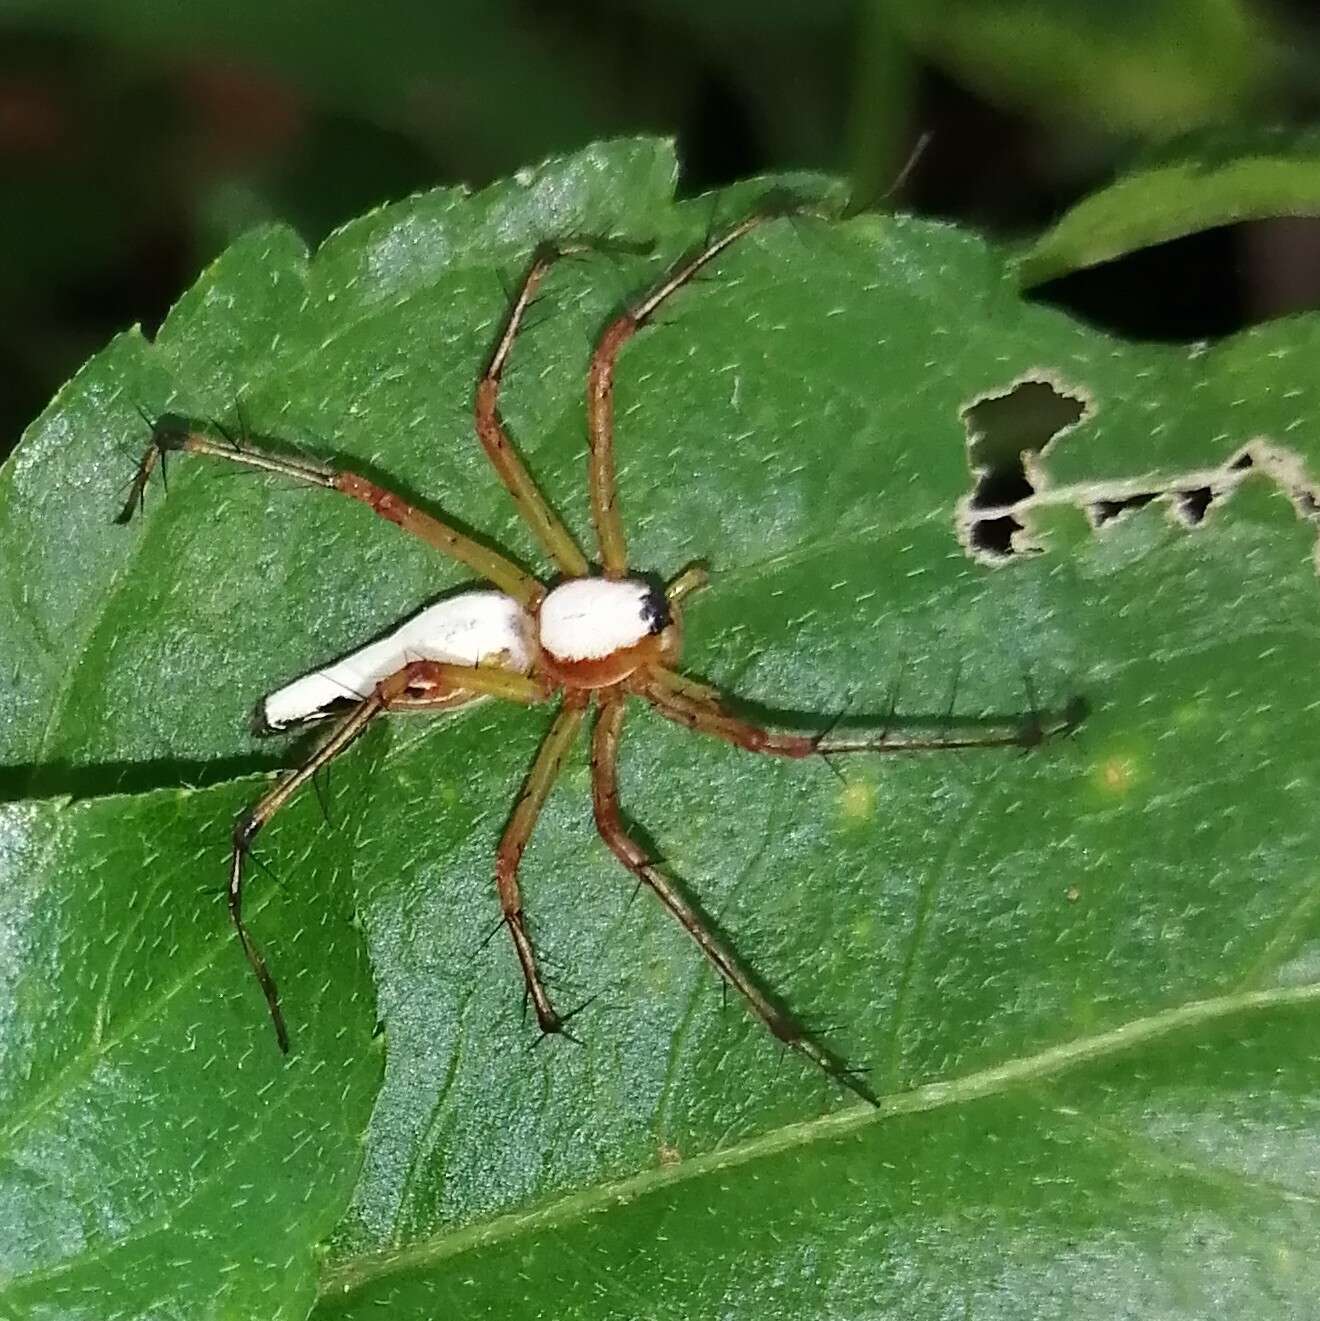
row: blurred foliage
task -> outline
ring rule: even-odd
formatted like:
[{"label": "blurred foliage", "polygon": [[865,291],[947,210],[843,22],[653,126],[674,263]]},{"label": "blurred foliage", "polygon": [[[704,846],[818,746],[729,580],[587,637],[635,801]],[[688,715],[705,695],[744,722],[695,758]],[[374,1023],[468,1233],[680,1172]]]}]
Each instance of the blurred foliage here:
[{"label": "blurred foliage", "polygon": [[992,99],[1020,105],[1041,116],[1147,136],[1222,118],[1247,105],[1261,92],[1272,57],[1264,26],[1240,0],[1052,0],[878,0],[898,28],[915,46]]},{"label": "blurred foliage", "polygon": [[[1314,104],[1314,18],[1306,5],[1260,7],[1245,0],[1124,0],[1120,3],[966,0],[785,0],[769,7],[746,0],[395,0],[368,6],[350,0],[161,4],[139,0],[10,0],[0,7],[0,236],[21,257],[0,266],[0,286],[9,314],[0,325],[0,455],[78,361],[134,320],[152,331],[199,266],[245,229],[265,220],[289,221],[312,243],[369,206],[442,182],[482,183],[593,138],[643,131],[676,134],[689,191],[757,172],[807,166],[851,175],[859,204],[899,204],[1000,231],[1039,227],[1105,177],[1130,143],[1211,122],[1304,115]],[[900,188],[893,187],[916,141],[929,130],[934,138]]]},{"label": "blurred foliage", "polygon": [[1039,238],[1018,264],[1024,285],[1040,284],[1073,271],[1110,262],[1124,254],[1221,225],[1252,219],[1320,214],[1320,131],[1270,129],[1231,133],[1196,133],[1161,146],[1111,185],[1083,199]]}]

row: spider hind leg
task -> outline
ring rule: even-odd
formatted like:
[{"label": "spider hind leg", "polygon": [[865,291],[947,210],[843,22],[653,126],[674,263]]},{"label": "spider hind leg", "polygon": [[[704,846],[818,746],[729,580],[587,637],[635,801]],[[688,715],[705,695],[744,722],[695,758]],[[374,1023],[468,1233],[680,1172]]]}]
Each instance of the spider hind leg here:
[{"label": "spider hind leg", "polygon": [[799,1022],[767,995],[729,947],[713,931],[703,916],[678,890],[627,829],[623,819],[617,783],[617,752],[625,709],[619,698],[604,699],[593,734],[591,762],[593,803],[597,827],[606,844],[625,867],[654,894],[690,936],[727,985],[739,993],[752,1013],[778,1040],[871,1105],[878,1106],[878,1100],[860,1076],[864,1071],[853,1067],[806,1032]]},{"label": "spider hind leg", "polygon": [[875,728],[839,731],[840,718],[813,734],[790,733],[738,716],[729,709],[724,693],[673,671],[653,667],[639,693],[666,719],[751,752],[791,758],[822,757],[863,753],[883,754],[1005,748],[1034,749],[1050,739],[1073,733],[1089,710],[1086,700],[1076,695],[1057,710],[1034,709],[1024,715],[961,719],[950,718],[933,727],[927,719],[899,720],[891,713]]}]

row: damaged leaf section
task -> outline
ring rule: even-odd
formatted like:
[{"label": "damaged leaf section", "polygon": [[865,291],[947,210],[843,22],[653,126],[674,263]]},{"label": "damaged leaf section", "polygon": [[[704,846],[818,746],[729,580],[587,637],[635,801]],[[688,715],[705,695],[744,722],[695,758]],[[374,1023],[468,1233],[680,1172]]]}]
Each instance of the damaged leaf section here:
[{"label": "damaged leaf section", "polygon": [[1092,415],[1089,397],[1043,373],[1018,379],[1000,393],[982,396],[964,407],[961,414],[966,432],[969,462],[975,478],[972,492],[961,504],[959,515],[960,540],[976,559],[1001,562],[1015,555],[1039,550],[1025,536],[1025,526],[1014,512],[1036,494],[1035,462],[1053,441]]},{"label": "damaged leaf section", "polygon": [[961,409],[972,476],[971,491],[958,503],[957,530],[961,545],[978,562],[1001,566],[1022,555],[1042,551],[1030,532],[1030,512],[1037,507],[1067,504],[1084,510],[1097,531],[1156,501],[1165,504],[1171,517],[1186,528],[1197,529],[1212,517],[1215,506],[1254,473],[1273,481],[1288,497],[1300,517],[1318,526],[1316,565],[1320,572],[1320,486],[1296,453],[1260,437],[1235,450],[1223,463],[1202,469],[1056,487],[1050,483],[1043,464],[1051,444],[1094,415],[1090,394],[1045,371],[1035,371],[971,401]]},{"label": "damaged leaf section", "polygon": [[[1087,511],[1092,525],[1098,528],[1159,499],[1171,499],[1174,515],[1187,526],[1197,526],[1202,523],[1213,501],[1219,497],[1212,485],[1197,485],[1182,489],[1160,489],[1148,490],[1117,498],[1099,498],[1088,504]],[[1249,460],[1245,468],[1252,466]]]},{"label": "damaged leaf section", "polygon": [[1300,517],[1320,524],[1320,492],[1298,454],[1262,439],[1250,443],[1217,468],[1191,473],[1179,474],[1163,481],[1142,483],[1147,489],[1120,494],[1112,492],[1116,484],[1099,484],[1051,492],[1051,504],[1065,501],[1085,506],[1091,525],[1098,529],[1147,504],[1160,500],[1168,505],[1172,517],[1191,529],[1203,525],[1216,503],[1230,496],[1244,480],[1255,472],[1275,482],[1289,498]]},{"label": "damaged leaf section", "polygon": [[1213,489],[1209,486],[1201,486],[1177,492],[1175,496],[1175,508],[1179,517],[1189,524],[1198,526],[1203,520],[1215,496]]},{"label": "damaged leaf section", "polygon": [[1041,461],[1053,440],[1092,414],[1089,399],[1081,390],[1070,394],[1055,382],[1034,378],[1016,381],[1002,392],[983,396],[962,410],[973,477],[972,491],[958,504],[958,535],[966,550],[979,562],[1000,565],[1043,548],[1030,537],[1030,516],[1033,509],[1068,504],[1083,510],[1097,532],[1156,501],[1166,506],[1169,516],[1188,529],[1201,528],[1220,501],[1231,497],[1243,481],[1255,475],[1270,480],[1288,497],[1299,517],[1317,527],[1316,564],[1320,573],[1320,486],[1298,454],[1261,437],[1233,452],[1221,465],[1203,469],[1062,486],[1050,485]]},{"label": "damaged leaf section", "polygon": [[1091,507],[1090,514],[1093,525],[1097,527],[1120,517],[1124,514],[1143,507],[1155,500],[1159,492],[1142,492],[1137,494],[1121,498],[1097,500]]},{"label": "damaged leaf section", "polygon": [[[1147,504],[1158,501],[1166,503],[1172,516],[1187,528],[1201,527],[1218,502],[1231,496],[1243,480],[1255,472],[1275,482],[1289,498],[1300,517],[1320,525],[1320,490],[1297,454],[1263,439],[1251,442],[1218,468],[1176,475],[1162,482],[1145,482],[1146,490],[1114,495],[1104,484],[1051,492],[1050,504],[1066,501],[1085,506],[1092,526],[1098,529]],[[1320,564],[1320,545],[1316,550]]]}]

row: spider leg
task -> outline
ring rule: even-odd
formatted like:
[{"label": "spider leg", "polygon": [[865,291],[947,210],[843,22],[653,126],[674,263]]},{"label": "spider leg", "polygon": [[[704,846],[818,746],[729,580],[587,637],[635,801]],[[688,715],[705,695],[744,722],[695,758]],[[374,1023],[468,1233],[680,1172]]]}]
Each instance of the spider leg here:
[{"label": "spider leg", "polygon": [[523,705],[535,705],[547,700],[553,693],[534,678],[494,665],[471,666],[444,662],[428,662],[428,669],[445,687],[434,695],[411,696],[405,693],[390,704],[391,713],[436,711],[464,705],[479,697],[493,697]]},{"label": "spider leg", "polygon": [[701,914],[684,897],[627,831],[620,808],[617,777],[617,752],[625,710],[623,701],[617,696],[604,698],[593,733],[591,762],[594,812],[598,831],[620,862],[643,884],[648,887],[686,931],[726,983],[742,996],[752,1012],[777,1039],[816,1065],[836,1081],[872,1105],[879,1105],[875,1097],[842,1060],[808,1037],[799,1024],[768,998],[732,951],[712,931]]},{"label": "spider leg", "polygon": [[301,788],[353,742],[377,716],[402,702],[406,704],[410,693],[444,688],[445,680],[441,669],[462,669],[467,667],[443,667],[425,661],[412,663],[381,682],[372,693],[355,705],[304,763],[287,773],[237,820],[234,829],[228,889],[228,909],[243,952],[262,989],[281,1051],[289,1052],[289,1035],[280,1005],[278,990],[263,956],[253,940],[242,916],[244,866],[257,833]]},{"label": "spider leg", "polygon": [[503,331],[476,389],[475,421],[478,437],[495,471],[512,496],[520,514],[560,570],[569,577],[585,577],[589,572],[588,562],[565,525],[540,492],[505,430],[498,408],[498,396],[505,365],[525,315],[550,267],[560,256],[575,249],[543,246],[536,254],[525,276],[520,290],[511,303]]},{"label": "spider leg", "polygon": [[587,701],[585,693],[568,692],[535,757],[498,846],[496,856],[496,885],[504,922],[509,931],[524,976],[526,992],[534,1007],[542,1033],[561,1032],[564,1020],[554,1008],[541,975],[531,937],[527,929],[517,871],[540,812],[566,760],[581,725]]},{"label": "spider leg", "polygon": [[704,247],[675,266],[646,297],[612,321],[602,334],[593,353],[588,374],[587,401],[589,444],[589,484],[592,513],[605,575],[614,578],[626,577],[628,570],[626,542],[618,507],[613,442],[613,383],[616,360],[621,349],[666,300],[728,246],[773,215],[755,213],[706,243]]},{"label": "spider leg", "polygon": [[398,495],[357,474],[304,460],[272,454],[241,443],[212,439],[183,419],[167,415],[156,422],[151,441],[140,463],[127,503],[115,521],[129,523],[135,507],[141,504],[150,475],[168,452],[175,451],[218,458],[252,469],[273,473],[299,482],[339,492],[367,505],[376,513],[471,570],[530,609],[544,593],[539,583],[506,557],[459,532],[451,526],[411,505]]},{"label": "spider leg", "polygon": [[875,753],[1006,747],[1032,748],[1047,738],[1073,731],[1085,715],[1085,704],[1077,698],[1055,713],[1033,711],[1022,717],[989,722],[949,723],[935,732],[906,733],[896,729],[892,718],[873,733],[835,734],[831,728],[810,736],[771,729],[727,712],[717,690],[657,666],[638,690],[664,717],[702,733],[713,736],[752,752],[795,758],[867,752]]}]

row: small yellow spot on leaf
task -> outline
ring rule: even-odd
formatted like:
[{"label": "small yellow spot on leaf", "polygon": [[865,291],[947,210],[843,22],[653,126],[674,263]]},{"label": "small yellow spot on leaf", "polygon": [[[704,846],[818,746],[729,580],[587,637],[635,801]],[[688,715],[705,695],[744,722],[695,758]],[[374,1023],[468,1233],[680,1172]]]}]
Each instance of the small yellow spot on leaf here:
[{"label": "small yellow spot on leaf", "polygon": [[852,824],[858,824],[870,820],[875,814],[878,791],[875,781],[859,778],[849,780],[842,788],[839,801],[839,811],[845,822]]},{"label": "small yellow spot on leaf", "polygon": [[681,1163],[682,1157],[678,1148],[662,1142],[659,1149],[659,1162],[662,1167],[671,1167]]},{"label": "small yellow spot on leaf", "polygon": [[1069,902],[1074,903],[1079,900],[1081,893],[1080,889],[1076,886],[1070,886],[1065,892],[1065,897]]},{"label": "small yellow spot on leaf", "polygon": [[1114,754],[1105,758],[1099,763],[1092,777],[1096,787],[1109,796],[1124,796],[1130,792],[1141,776],[1141,769],[1136,759],[1130,755]]},{"label": "small yellow spot on leaf", "polygon": [[668,993],[673,981],[673,965],[665,958],[657,954],[647,960],[645,966],[645,980],[648,987],[654,994],[661,995]]}]

